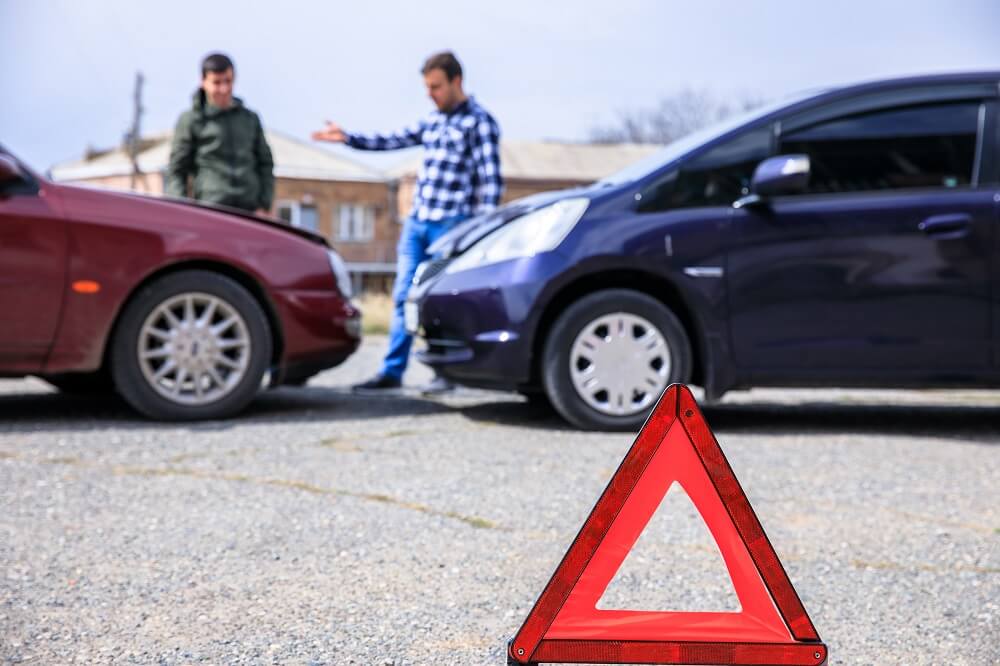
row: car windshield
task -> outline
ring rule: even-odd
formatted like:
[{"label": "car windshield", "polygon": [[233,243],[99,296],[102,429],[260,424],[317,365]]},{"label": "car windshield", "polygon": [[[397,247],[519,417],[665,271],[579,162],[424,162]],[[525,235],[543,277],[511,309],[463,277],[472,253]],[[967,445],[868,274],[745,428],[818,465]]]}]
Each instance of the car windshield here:
[{"label": "car windshield", "polygon": [[631,182],[663,167],[703,144],[764,116],[818,94],[816,90],[788,97],[724,120],[684,136],[666,145],[663,149],[608,176],[597,182],[598,186],[612,186]]}]

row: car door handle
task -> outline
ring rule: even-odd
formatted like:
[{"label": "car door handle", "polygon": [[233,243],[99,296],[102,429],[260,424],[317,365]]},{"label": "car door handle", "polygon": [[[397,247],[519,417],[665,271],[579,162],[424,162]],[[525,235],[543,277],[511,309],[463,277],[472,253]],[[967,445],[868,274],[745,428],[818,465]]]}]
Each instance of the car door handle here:
[{"label": "car door handle", "polygon": [[940,239],[960,238],[967,234],[971,226],[971,216],[967,214],[944,214],[929,217],[919,223],[918,229],[929,236]]}]

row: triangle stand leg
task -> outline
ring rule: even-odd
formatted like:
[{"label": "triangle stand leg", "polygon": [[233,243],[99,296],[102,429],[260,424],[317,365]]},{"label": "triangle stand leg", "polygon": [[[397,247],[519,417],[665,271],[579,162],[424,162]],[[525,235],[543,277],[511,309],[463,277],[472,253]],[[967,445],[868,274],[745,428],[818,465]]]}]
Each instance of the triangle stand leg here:
[{"label": "triangle stand leg", "polygon": [[511,653],[513,643],[513,639],[510,639],[507,644],[506,656],[507,654],[506,666],[540,666],[538,662],[528,662],[526,663],[515,660]]}]

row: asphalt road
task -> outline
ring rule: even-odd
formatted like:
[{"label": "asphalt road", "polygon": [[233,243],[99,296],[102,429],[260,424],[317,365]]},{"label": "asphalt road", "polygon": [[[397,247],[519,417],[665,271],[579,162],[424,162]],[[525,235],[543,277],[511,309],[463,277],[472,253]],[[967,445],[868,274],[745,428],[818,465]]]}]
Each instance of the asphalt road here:
[{"label": "asphalt road", "polygon": [[[633,439],[629,434],[574,432],[553,416],[506,394],[464,391],[443,399],[424,400],[411,388],[384,398],[353,395],[344,387],[375,369],[385,339],[373,339],[343,367],[321,375],[306,388],[269,391],[241,419],[186,425],[156,424],[139,419],[116,399],[61,396],[35,380],[0,380],[0,663],[502,664],[505,640],[517,629]],[[836,664],[996,664],[1000,614],[1000,392],[752,391],[704,408],[707,417]],[[736,606],[720,557],[684,494],[671,492],[601,602],[602,607],[732,611]],[[409,380],[427,380],[420,368]]]}]

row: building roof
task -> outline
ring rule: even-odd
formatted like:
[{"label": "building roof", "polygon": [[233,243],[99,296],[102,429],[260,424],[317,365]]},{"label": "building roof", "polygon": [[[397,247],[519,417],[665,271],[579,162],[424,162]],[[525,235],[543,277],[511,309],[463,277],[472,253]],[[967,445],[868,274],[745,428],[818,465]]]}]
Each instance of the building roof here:
[{"label": "building roof", "polygon": [[[501,144],[501,162],[504,177],[508,180],[532,180],[588,182],[600,179],[659,150],[662,146],[645,144],[589,144],[553,141],[524,141],[504,140]],[[272,130],[265,130],[275,163],[274,176],[283,178],[340,181],[380,182],[416,175],[422,160],[422,151],[418,148],[410,151],[402,162],[383,172],[326,149]],[[125,149],[120,148],[92,153],[82,158],[57,164],[50,170],[55,181],[75,181],[114,176],[131,175],[131,165]],[[143,138],[138,159],[140,169],[145,173],[159,173],[168,165],[172,132],[163,132]]]},{"label": "building roof", "polygon": [[[607,176],[661,149],[660,145],[623,143],[617,144],[589,144],[552,141],[514,141],[502,140],[501,145],[501,165],[504,178],[508,180],[518,179],[591,182]],[[417,152],[387,172],[393,179],[416,175],[423,156]]]},{"label": "building roof", "polygon": [[[272,130],[265,130],[265,135],[270,146],[275,164],[274,173],[276,177],[300,179],[374,182],[381,182],[386,179],[380,172],[350,159],[333,153],[328,150]],[[51,172],[54,181],[74,181],[113,176],[131,175],[131,163],[124,148],[116,148],[76,160],[61,163],[52,167]],[[139,167],[145,173],[156,173],[164,170],[168,165],[172,132],[166,132],[144,137],[142,142],[143,148],[138,156]]]}]

